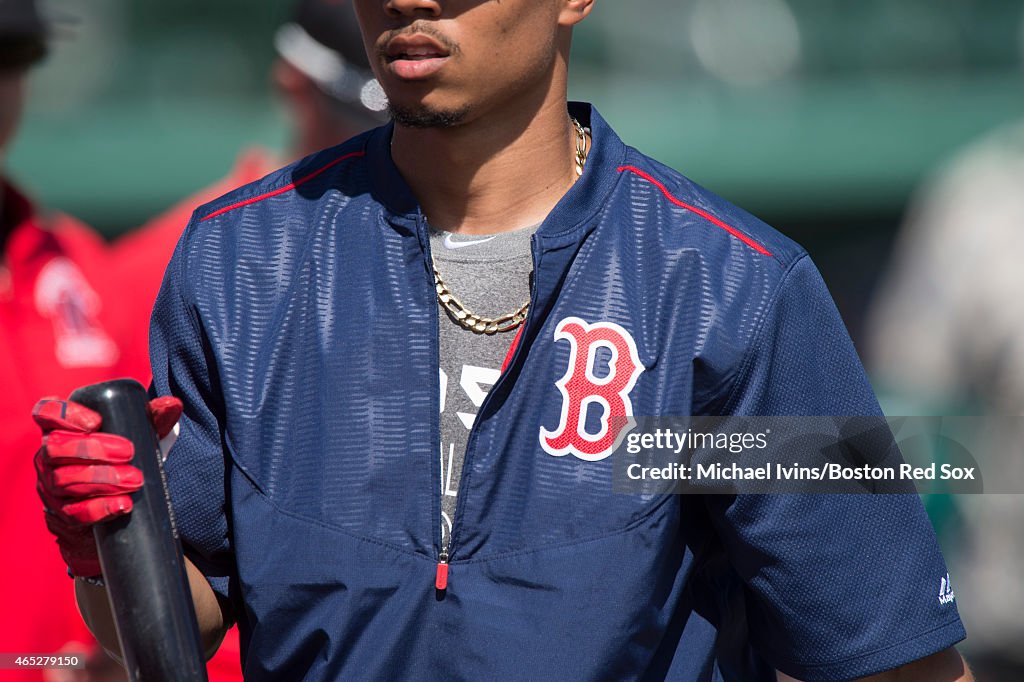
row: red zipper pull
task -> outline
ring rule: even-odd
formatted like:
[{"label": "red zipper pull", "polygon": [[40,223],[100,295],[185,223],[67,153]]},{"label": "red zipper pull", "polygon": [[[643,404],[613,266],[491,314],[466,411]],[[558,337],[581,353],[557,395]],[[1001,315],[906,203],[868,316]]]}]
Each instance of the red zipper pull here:
[{"label": "red zipper pull", "polygon": [[439,561],[436,567],[435,588],[440,591],[444,591],[447,589],[448,579],[448,569],[449,569],[447,552],[443,550],[439,557]]}]

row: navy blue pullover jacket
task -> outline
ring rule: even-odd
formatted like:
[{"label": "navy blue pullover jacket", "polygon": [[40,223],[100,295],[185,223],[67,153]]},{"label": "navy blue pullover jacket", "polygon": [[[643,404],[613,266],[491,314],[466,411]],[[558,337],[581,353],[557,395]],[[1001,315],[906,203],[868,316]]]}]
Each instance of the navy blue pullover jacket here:
[{"label": "navy blue pullover jacket", "polygon": [[437,591],[440,493],[438,321],[426,222],[389,156],[390,127],[380,128],[294,164],[198,209],[176,248],[154,312],[151,346],[156,393],[179,395],[186,403],[181,435],[167,462],[167,475],[182,542],[240,624],[247,680],[627,680],[770,680],[772,666],[804,680],[843,680],[887,669],[948,647],[965,636],[954,604],[936,599],[946,570],[928,521],[915,495],[644,496],[613,493],[611,444],[621,415],[879,415],[879,408],[825,285],[803,249],[760,221],[626,145],[588,105],[572,105],[572,113],[593,131],[593,147],[584,173],[535,233],[531,311],[504,372],[485,399],[470,434],[454,523],[447,589]]}]

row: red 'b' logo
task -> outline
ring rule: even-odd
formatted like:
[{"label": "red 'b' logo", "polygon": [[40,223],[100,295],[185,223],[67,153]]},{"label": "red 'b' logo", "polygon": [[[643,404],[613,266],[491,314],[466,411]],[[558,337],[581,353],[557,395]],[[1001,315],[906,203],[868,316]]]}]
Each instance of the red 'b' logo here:
[{"label": "red 'b' logo", "polygon": [[[632,406],[629,394],[644,368],[639,359],[636,343],[630,333],[620,326],[609,322],[601,322],[591,325],[576,317],[568,317],[559,322],[554,335],[556,340],[566,340],[572,345],[567,373],[555,384],[563,396],[560,421],[554,432],[541,427],[540,440],[542,448],[548,453],[555,456],[573,455],[585,461],[598,461],[610,456],[620,435],[628,424],[624,418],[632,417]],[[597,377],[594,371],[598,348],[607,348],[611,353],[607,376]],[[588,409],[593,403],[601,406],[600,427],[598,433],[589,433],[586,428]]]}]

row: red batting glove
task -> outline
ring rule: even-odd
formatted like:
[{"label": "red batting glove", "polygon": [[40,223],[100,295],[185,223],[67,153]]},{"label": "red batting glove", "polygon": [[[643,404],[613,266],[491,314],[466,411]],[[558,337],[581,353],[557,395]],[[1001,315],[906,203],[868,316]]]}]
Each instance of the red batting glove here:
[{"label": "red batting glove", "polygon": [[[98,576],[102,573],[91,526],[129,513],[132,508],[131,494],[143,486],[142,472],[129,464],[134,454],[132,443],[123,437],[95,432],[101,426],[101,416],[76,402],[44,398],[33,408],[33,418],[43,433],[42,446],[36,454],[34,462],[37,473],[37,490],[45,508],[47,527],[56,537],[62,555],[72,575],[84,577]],[[147,408],[152,424],[162,440],[172,429],[182,413],[182,402],[175,397],[160,397],[149,402]]]}]

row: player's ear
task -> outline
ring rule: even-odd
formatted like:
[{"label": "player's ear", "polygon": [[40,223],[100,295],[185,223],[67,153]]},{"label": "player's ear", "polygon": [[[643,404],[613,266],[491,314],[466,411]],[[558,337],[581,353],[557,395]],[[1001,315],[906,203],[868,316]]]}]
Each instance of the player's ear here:
[{"label": "player's ear", "polygon": [[560,0],[561,10],[559,14],[559,25],[566,27],[570,27],[574,26],[580,22],[590,13],[594,6],[595,0]]}]

